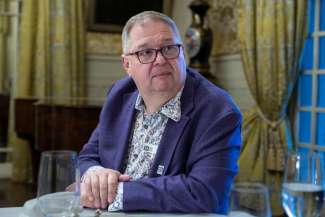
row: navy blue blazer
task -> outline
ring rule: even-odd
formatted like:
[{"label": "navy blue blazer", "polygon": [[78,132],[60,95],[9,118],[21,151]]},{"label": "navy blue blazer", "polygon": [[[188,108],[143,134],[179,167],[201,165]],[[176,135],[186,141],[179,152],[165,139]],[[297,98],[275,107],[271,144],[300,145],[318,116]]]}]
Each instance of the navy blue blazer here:
[{"label": "navy blue blazer", "polygon": [[[234,177],[238,171],[237,161],[240,153],[241,141],[241,127],[242,117],[240,112],[227,93],[210,82],[198,73],[188,69],[187,76],[181,99],[181,118],[179,123],[169,119],[157,151],[153,164],[147,177],[141,179],[124,182],[123,210],[128,211],[183,212],[193,213],[202,212],[213,212],[225,214],[228,212],[229,193]],[[123,166],[125,162],[131,130],[135,117],[135,103],[138,91],[132,79],[128,77],[116,82],[109,92],[101,112],[98,125],[85,145],[79,155],[79,166],[82,174],[91,166],[100,165],[104,167],[124,172]]]}]

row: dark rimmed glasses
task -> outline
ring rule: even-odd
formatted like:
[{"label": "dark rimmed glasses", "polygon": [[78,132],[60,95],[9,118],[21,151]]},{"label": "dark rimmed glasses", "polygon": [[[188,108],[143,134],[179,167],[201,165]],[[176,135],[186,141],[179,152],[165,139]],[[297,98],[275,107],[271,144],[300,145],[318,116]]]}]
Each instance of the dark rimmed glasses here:
[{"label": "dark rimmed glasses", "polygon": [[127,55],[136,55],[140,63],[145,64],[153,63],[156,60],[158,52],[160,52],[165,59],[174,59],[178,57],[180,52],[180,48],[183,46],[180,44],[175,44],[171,45],[166,45],[159,49],[146,49],[131,53],[124,54]]}]

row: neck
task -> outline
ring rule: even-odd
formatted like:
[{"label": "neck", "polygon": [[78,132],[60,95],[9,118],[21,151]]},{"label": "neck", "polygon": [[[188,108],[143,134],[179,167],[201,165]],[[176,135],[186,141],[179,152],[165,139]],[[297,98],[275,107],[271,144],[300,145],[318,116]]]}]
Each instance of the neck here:
[{"label": "neck", "polygon": [[173,94],[171,94],[167,92],[158,92],[147,94],[142,95],[146,109],[146,112],[150,114],[155,112],[159,111],[159,109],[171,99],[176,96],[176,95],[179,90],[178,90]]}]

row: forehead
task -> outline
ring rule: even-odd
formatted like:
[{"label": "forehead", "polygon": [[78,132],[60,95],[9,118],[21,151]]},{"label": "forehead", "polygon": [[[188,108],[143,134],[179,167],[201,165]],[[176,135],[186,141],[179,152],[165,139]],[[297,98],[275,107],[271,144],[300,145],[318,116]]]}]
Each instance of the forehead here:
[{"label": "forehead", "polygon": [[132,49],[141,48],[160,46],[167,43],[175,43],[176,41],[176,37],[173,32],[171,27],[165,23],[161,21],[156,21],[148,20],[140,24],[136,24],[131,30],[129,34],[129,41],[132,48]]}]

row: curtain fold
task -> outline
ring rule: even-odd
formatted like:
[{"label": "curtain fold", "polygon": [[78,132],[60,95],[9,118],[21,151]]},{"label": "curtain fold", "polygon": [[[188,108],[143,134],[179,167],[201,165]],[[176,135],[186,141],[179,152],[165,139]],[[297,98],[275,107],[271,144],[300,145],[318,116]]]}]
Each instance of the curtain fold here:
[{"label": "curtain fold", "polygon": [[282,179],[284,167],[284,159],[287,148],[287,141],[288,137],[286,125],[287,120],[286,113],[287,106],[299,73],[297,68],[305,34],[306,16],[307,1],[303,0],[239,0],[238,5],[238,36],[241,48],[241,55],[245,76],[251,93],[256,102],[256,107],[244,114],[243,135],[243,147],[239,162],[240,170],[236,181],[257,181],[266,183],[270,189],[271,197],[271,204],[273,215],[279,215],[283,213],[281,205],[281,199],[280,195]]},{"label": "curtain fold", "polygon": [[[85,80],[85,54],[84,49],[85,45],[84,36],[85,38],[83,0],[24,0],[22,4],[22,10],[20,30],[19,57],[19,70],[17,76],[14,93],[14,98],[29,97],[43,98],[52,97],[65,99],[65,103],[69,98],[72,101],[77,98],[85,97],[86,93]],[[13,131],[8,135],[15,152],[13,159],[13,177],[14,181],[27,181],[31,179],[30,145],[25,141],[18,138]]]},{"label": "curtain fold", "polygon": [[6,92],[10,91],[8,89],[8,83],[7,64],[6,65],[7,60],[6,56],[7,48],[7,37],[9,25],[9,16],[7,16],[3,13],[8,12],[8,2],[7,0],[3,0],[1,1],[0,2],[0,12],[2,13],[0,16],[0,93]]}]

